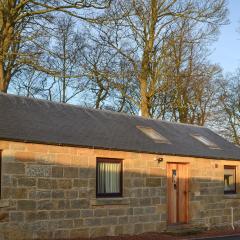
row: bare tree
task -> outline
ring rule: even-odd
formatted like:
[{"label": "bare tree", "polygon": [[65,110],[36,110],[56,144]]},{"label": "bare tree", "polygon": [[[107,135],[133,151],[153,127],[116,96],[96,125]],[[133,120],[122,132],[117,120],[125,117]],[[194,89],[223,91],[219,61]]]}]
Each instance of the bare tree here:
[{"label": "bare tree", "polygon": [[[239,145],[240,145],[240,69],[238,69],[235,74],[233,74],[229,76],[224,80],[219,83],[219,93],[220,91],[219,100],[220,108],[221,110],[219,115],[222,115],[222,118],[215,119],[215,121],[219,123],[220,122],[221,129],[221,133],[226,137],[235,143]],[[222,122],[218,121],[222,119]]]},{"label": "bare tree", "polygon": [[136,1],[134,0],[124,1],[118,0],[109,13],[114,20],[106,26],[102,26],[99,30],[101,33],[101,39],[119,54],[126,58],[133,67],[135,76],[139,83],[140,100],[139,105],[143,116],[151,116],[152,100],[155,96],[156,90],[159,91],[158,76],[160,70],[158,66],[162,64],[163,55],[161,50],[164,39],[168,34],[168,26],[173,24],[179,19],[191,19],[195,24],[196,28],[205,31],[214,33],[218,28],[218,26],[224,23],[227,11],[224,0],[204,1],[195,1],[189,0],[185,1],[177,0],[171,0],[167,1],[159,0],[144,1],[140,0]]},{"label": "bare tree", "polygon": [[23,69],[15,74],[14,78],[13,78],[9,87],[10,88],[12,92],[16,93],[17,95],[21,95],[34,98],[42,98],[44,94],[44,89],[46,89],[47,81],[47,75],[43,73],[35,71],[35,69],[29,68],[25,68],[27,69]]},{"label": "bare tree", "polygon": [[[161,70],[162,74],[161,78],[164,86],[159,89],[159,93],[155,105],[158,105],[158,99],[160,99],[159,105],[165,104],[163,114],[164,112],[164,119],[167,111],[170,120],[179,121],[185,123],[204,125],[210,112],[215,95],[215,89],[214,87],[216,79],[221,76],[221,69],[217,66],[210,64],[207,59],[208,55],[208,49],[204,46],[210,41],[209,36],[211,37],[215,36],[211,32],[209,33],[196,30],[196,23],[185,19],[179,21],[172,27],[171,25],[170,33],[164,42],[163,48],[164,50],[163,59],[164,63]],[[164,103],[161,103],[162,99],[166,99]],[[167,99],[169,103],[165,103]],[[163,98],[160,96],[166,96]],[[161,118],[161,112],[159,116]]]},{"label": "bare tree", "polygon": [[53,84],[52,90],[56,96],[53,100],[65,103],[71,100],[85,89],[85,86],[88,82],[82,74],[82,68],[81,66],[83,58],[82,57],[84,51],[85,45],[85,40],[81,33],[76,30],[77,25],[76,24],[72,17],[66,16],[60,16],[54,22],[51,27],[52,28],[50,42],[49,46],[45,52],[45,68],[51,70],[51,72],[60,72],[56,75],[49,74],[48,81]]},{"label": "bare tree", "polygon": [[[55,1],[51,0],[50,1],[34,0],[1,0],[0,3],[0,91],[6,92],[12,78],[19,70],[24,65],[28,65],[40,71],[51,73],[49,69],[45,69],[40,63],[37,58],[41,52],[35,51],[33,46],[39,45],[36,40],[44,31],[52,17],[57,12],[61,12],[80,19],[92,22],[103,21],[103,17],[101,15],[102,9],[108,8],[112,0],[92,1],[88,0],[84,1],[64,0]],[[29,51],[26,50],[28,44],[32,45],[28,49]],[[91,12],[95,9],[99,10],[99,12]],[[44,48],[44,44],[40,46]]]},{"label": "bare tree", "polygon": [[85,101],[87,105],[96,108],[105,109],[109,109],[120,112],[122,111],[127,112],[131,112],[130,109],[132,109],[131,100],[127,97],[131,95],[133,96],[136,91],[136,88],[132,88],[131,85],[133,83],[132,78],[132,70],[127,61],[107,46],[97,40],[96,42],[96,36],[92,37],[90,33],[88,33],[87,38],[88,39],[87,43],[88,43],[83,54],[83,59],[82,63],[84,76],[86,76],[89,80],[89,84],[86,89],[86,97],[89,99]]}]

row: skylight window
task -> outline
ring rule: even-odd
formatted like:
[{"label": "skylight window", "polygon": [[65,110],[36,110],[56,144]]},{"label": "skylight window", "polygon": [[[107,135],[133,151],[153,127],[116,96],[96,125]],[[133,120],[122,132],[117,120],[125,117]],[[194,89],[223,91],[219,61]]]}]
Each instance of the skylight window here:
[{"label": "skylight window", "polygon": [[159,133],[153,129],[149,127],[137,126],[137,128],[143,132],[143,133],[156,142],[161,143],[168,143],[168,144],[170,143],[167,138],[166,138]]},{"label": "skylight window", "polygon": [[202,143],[210,148],[215,149],[220,149],[219,146],[216,145],[216,144],[209,140],[207,138],[200,135],[192,135],[193,137]]}]

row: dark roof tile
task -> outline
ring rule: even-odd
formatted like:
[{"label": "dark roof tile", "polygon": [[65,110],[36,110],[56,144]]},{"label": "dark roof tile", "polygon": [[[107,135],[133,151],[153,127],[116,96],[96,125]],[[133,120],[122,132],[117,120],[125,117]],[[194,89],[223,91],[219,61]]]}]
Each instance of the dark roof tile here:
[{"label": "dark roof tile", "polygon": [[[61,145],[78,146],[130,151],[143,152],[172,155],[201,157],[219,159],[231,159],[240,160],[240,149],[233,144],[206,128],[193,125],[182,124],[144,118],[136,116],[130,116],[126,114],[100,110],[89,109],[67,104],[55,103],[43,100],[39,100],[0,93],[0,139],[41,143]],[[169,140],[172,144],[161,143],[157,143],[142,132],[135,126],[144,126],[152,128]],[[221,150],[209,148],[190,135],[193,134],[198,134],[207,138],[221,148]]]}]

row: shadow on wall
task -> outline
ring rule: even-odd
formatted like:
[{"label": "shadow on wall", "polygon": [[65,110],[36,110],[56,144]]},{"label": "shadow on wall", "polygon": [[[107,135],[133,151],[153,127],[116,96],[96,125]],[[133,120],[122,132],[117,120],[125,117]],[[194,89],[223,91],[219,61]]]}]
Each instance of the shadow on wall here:
[{"label": "shadow on wall", "polygon": [[[9,200],[9,207],[0,208],[0,239],[13,239],[60,238],[91,237],[107,235],[134,234],[151,231],[162,231],[166,228],[167,216],[167,190],[166,161],[159,163],[153,160],[155,156],[151,155],[132,153],[125,153],[123,160],[123,198],[96,198],[96,158],[97,154],[91,149],[84,149],[80,152],[64,154],[54,153],[50,154],[19,151],[13,154],[9,151],[3,152],[2,165],[2,199]],[[234,207],[234,221],[240,221],[240,201],[236,199],[225,200],[223,193],[223,182],[214,178],[213,170],[198,169],[200,175],[205,171],[209,171],[209,178],[204,172],[203,177],[194,177],[190,164],[189,195],[189,218],[191,223],[210,226],[231,225],[231,207]],[[110,157],[113,153],[101,151],[101,157],[106,156]]]}]

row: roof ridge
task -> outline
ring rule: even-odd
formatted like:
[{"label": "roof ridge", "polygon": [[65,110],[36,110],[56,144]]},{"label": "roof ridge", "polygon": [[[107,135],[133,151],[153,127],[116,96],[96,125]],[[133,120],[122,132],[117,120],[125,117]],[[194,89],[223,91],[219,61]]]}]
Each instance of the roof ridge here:
[{"label": "roof ridge", "polygon": [[105,109],[98,109],[87,107],[82,106],[70,103],[65,103],[52,101],[44,99],[41,99],[23,96],[7,93],[0,92],[0,95],[4,95],[8,97],[18,98],[37,102],[44,102],[55,105],[61,105],[67,107],[71,107],[80,109],[85,110],[87,110],[99,112],[104,112],[112,114],[115,114],[124,115],[125,117],[134,118],[146,119],[147,120],[164,122],[168,124],[177,125],[184,125],[193,127],[206,128],[205,126],[195,125],[197,124],[192,124],[177,122],[173,122],[165,120],[159,119],[155,119],[143,116],[133,115],[128,114],[123,112],[118,112]]}]

